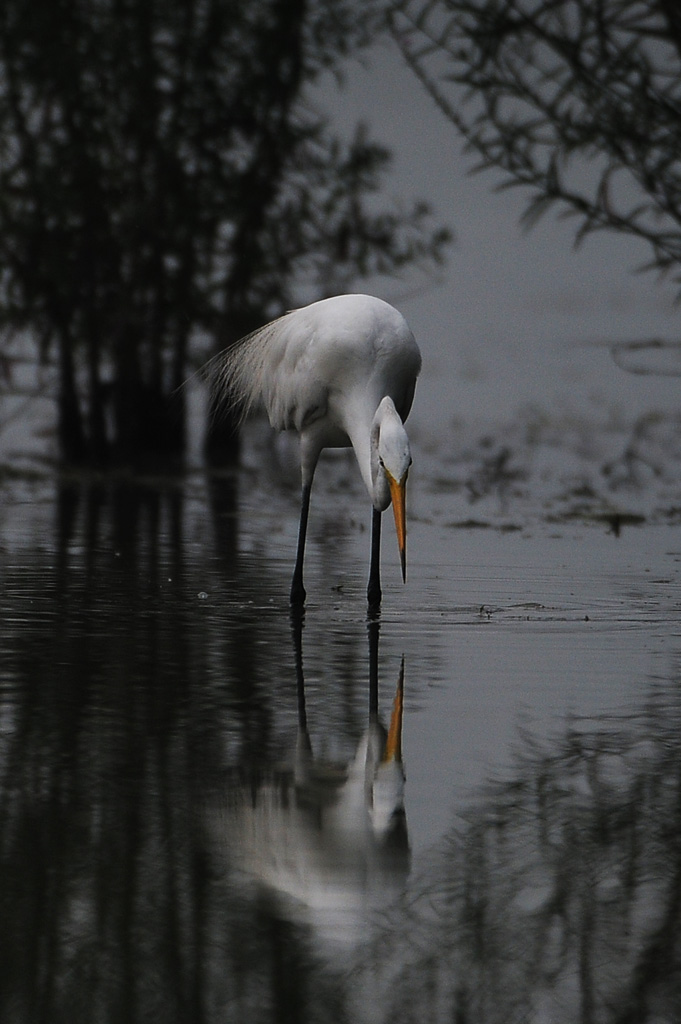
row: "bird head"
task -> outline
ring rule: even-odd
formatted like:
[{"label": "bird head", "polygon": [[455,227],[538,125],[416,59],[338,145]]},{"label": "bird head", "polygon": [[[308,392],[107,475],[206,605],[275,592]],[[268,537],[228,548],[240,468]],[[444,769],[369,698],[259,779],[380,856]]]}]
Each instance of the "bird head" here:
[{"label": "bird head", "polygon": [[404,658],[403,658],[388,732],[385,737],[380,760],[375,766],[370,814],[375,835],[385,838],[406,828],[404,808],[404,768],[402,762],[402,733],[404,698]]},{"label": "bird head", "polygon": [[381,401],[374,418],[372,433],[372,440],[376,458],[374,473],[374,505],[382,511],[392,502],[396,528],[403,580],[406,580],[406,484],[409,468],[412,462],[409,439],[401,419],[391,398],[385,397]]}]

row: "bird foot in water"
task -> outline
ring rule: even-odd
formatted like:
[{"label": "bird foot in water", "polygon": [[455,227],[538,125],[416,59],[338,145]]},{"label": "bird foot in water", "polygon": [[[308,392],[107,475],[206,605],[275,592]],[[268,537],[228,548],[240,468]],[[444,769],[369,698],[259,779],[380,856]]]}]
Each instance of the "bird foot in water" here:
[{"label": "bird foot in water", "polygon": [[380,610],[382,595],[380,585],[370,583],[367,592],[367,602],[369,611],[376,611]]}]

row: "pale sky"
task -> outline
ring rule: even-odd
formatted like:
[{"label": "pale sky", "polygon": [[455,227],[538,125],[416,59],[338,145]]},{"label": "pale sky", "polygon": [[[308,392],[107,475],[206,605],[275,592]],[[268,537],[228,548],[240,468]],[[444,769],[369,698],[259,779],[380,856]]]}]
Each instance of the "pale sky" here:
[{"label": "pale sky", "polygon": [[[590,239],[574,252],[572,221],[559,221],[553,213],[527,234],[517,224],[524,205],[519,189],[494,194],[492,174],[470,175],[471,158],[463,158],[461,140],[388,41],[371,51],[369,67],[351,63],[342,90],[328,80],[321,91],[320,107],[333,114],[335,125],[347,132],[360,119],[368,123],[373,139],[390,147],[395,157],[391,186],[395,194],[406,199],[426,198],[440,222],[450,224],[457,238],[440,284],[419,291],[416,281],[371,283],[362,287],[394,302],[408,318],[424,354],[424,372],[412,417],[414,422],[439,431],[454,417],[511,416],[526,402],[570,409],[600,417],[610,408],[634,415],[653,408],[678,409],[679,378],[629,375],[615,366],[604,341],[678,336],[680,308],[674,306],[676,291],[672,283],[659,283],[654,274],[634,274],[634,269],[651,257],[644,243],[607,233]],[[422,392],[427,389],[430,401],[424,402]],[[435,407],[444,419],[432,417]]]}]

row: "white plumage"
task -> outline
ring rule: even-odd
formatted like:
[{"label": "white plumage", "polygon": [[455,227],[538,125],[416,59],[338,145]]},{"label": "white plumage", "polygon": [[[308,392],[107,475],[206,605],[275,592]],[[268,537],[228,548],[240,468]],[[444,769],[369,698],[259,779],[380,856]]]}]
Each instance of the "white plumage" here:
[{"label": "white plumage", "polygon": [[405,487],[411,456],[408,438],[403,425],[411,407],[422,358],[415,340],[403,316],[387,302],[368,295],[345,295],[329,298],[290,312],[241,339],[219,356],[214,364],[216,393],[245,417],[257,404],[263,404],[273,429],[295,430],[300,434],[303,495],[298,552],[290,598],[293,604],[304,603],[302,568],[310,489],[319,455],[324,447],[353,447],[374,509],[372,536],[372,563],[368,595],[371,605],[380,603],[379,554],[381,513],[393,500],[403,576],[405,572]]}]

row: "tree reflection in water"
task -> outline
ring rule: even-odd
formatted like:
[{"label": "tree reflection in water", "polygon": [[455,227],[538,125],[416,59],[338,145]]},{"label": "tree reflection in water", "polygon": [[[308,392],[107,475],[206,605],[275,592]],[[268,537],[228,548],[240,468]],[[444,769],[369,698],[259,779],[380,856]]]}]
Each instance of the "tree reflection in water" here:
[{"label": "tree reflection in water", "polygon": [[[0,1021],[15,1024],[86,1022],[362,1021],[675,1022],[681,1018],[679,925],[681,914],[681,702],[678,671],[669,685],[656,684],[639,715],[572,723],[548,748],[522,736],[517,760],[460,817],[448,837],[407,880],[406,900],[399,898],[409,864],[406,830],[398,799],[381,821],[375,816],[378,764],[361,738],[384,743],[377,721],[378,630],[370,630],[367,708],[366,630],[343,636],[307,649],[325,668],[303,685],[301,638],[276,600],[286,590],[287,562],[280,579],[257,550],[241,565],[238,506],[232,480],[225,478],[208,487],[213,513],[177,483],[75,482],[62,487],[54,539],[21,531],[0,547],[0,920]],[[353,767],[360,782],[351,794],[363,812],[352,829],[332,825]],[[315,759],[321,710],[348,757]],[[286,824],[287,869],[263,853]],[[290,880],[329,880],[316,907]],[[409,652],[407,689],[415,666],[432,656],[425,650]],[[258,826],[257,808],[270,810],[268,828]]]},{"label": "tree reflection in water", "polygon": [[514,766],[466,811],[430,863],[428,872],[413,880],[409,907],[399,910],[366,959],[374,986],[383,992],[386,1020],[401,1022],[422,1019],[449,1021],[669,1022],[681,1019],[681,693],[677,683],[656,685],[640,714],[574,722],[550,746],[542,747],[525,736]]},{"label": "tree reflection in water", "polygon": [[135,487],[125,482],[105,486],[96,482],[63,486],[57,505],[57,537],[5,560],[0,818],[2,917],[4,928],[0,1019],[16,1021],[138,1020],[154,1012],[171,1021],[197,1015],[200,1002],[200,897],[203,874],[201,849],[194,839],[195,768],[211,757],[199,746],[200,726],[189,719],[196,679],[193,663],[197,649],[186,642],[192,625],[188,607],[169,597],[163,581],[183,579],[180,491]]},{"label": "tree reflection in water", "polygon": [[[122,1021],[325,1020],[343,1021],[345,994],[341,970],[318,955],[310,928],[286,914],[267,892],[230,880],[224,857],[216,865],[206,829],[207,812],[224,802],[227,779],[272,773],[284,748],[289,709],[296,716],[296,688],[301,712],[302,661],[298,681],[288,618],[269,604],[269,573],[248,569],[257,579],[260,604],[240,598],[245,589],[238,560],[238,514],[227,478],[210,487],[214,528],[190,552],[182,487],[94,481],[65,484],[56,503],[56,535],[2,549],[0,707],[0,898],[4,935],[0,957],[0,1021]],[[335,720],[354,720],[354,689],[367,687],[366,673],[345,643],[342,686],[332,699],[349,705]],[[380,737],[374,703],[369,710],[373,738]],[[364,648],[367,634],[361,630],[354,644]]]}]

